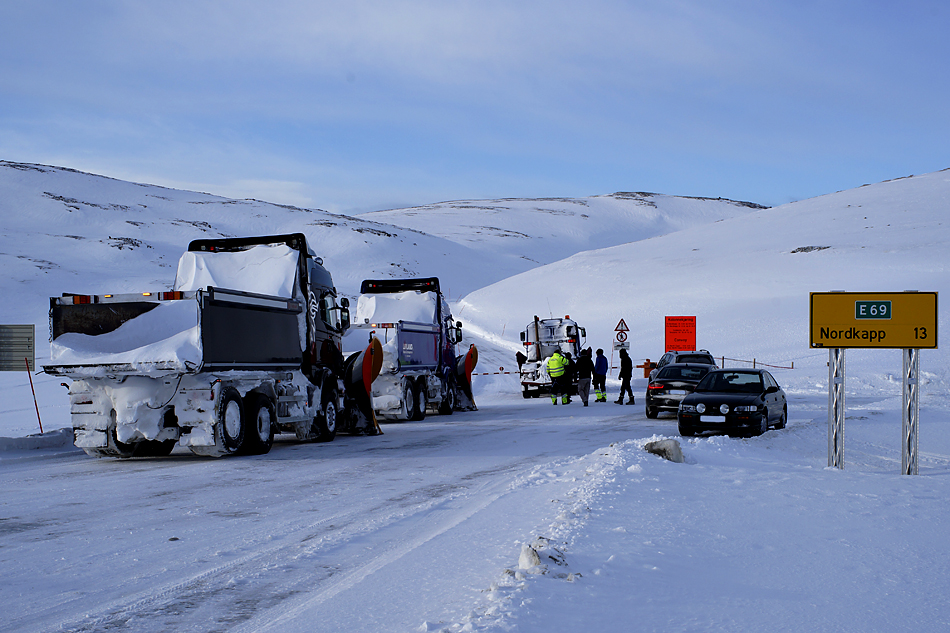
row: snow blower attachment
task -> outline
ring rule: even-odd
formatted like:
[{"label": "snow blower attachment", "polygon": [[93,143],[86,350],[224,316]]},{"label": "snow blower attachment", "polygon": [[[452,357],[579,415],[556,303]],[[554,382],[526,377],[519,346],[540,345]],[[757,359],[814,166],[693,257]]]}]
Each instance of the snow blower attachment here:
[{"label": "snow blower attachment", "polygon": [[377,338],[373,336],[365,350],[350,355],[347,359],[344,366],[344,379],[346,396],[344,409],[352,416],[351,427],[361,430],[367,435],[383,434],[373,411],[372,384],[379,375],[383,361],[383,353],[382,346]]},{"label": "snow blower attachment", "polygon": [[472,389],[472,372],[477,364],[478,356],[477,348],[472,343],[466,355],[457,359],[455,370],[455,379],[459,389],[457,407],[461,410],[465,410],[472,411],[477,410],[474,400]]}]

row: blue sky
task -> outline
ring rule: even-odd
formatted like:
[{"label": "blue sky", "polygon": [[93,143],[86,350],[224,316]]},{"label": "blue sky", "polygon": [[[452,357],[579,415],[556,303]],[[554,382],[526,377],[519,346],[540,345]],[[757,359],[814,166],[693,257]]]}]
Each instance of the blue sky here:
[{"label": "blue sky", "polygon": [[123,179],[349,213],[467,198],[583,196],[628,191],[731,198],[776,205],[892,178],[950,168],[950,5],[944,2],[699,0],[546,2],[489,0],[295,1],[4,0],[0,5],[0,159],[60,165]]}]

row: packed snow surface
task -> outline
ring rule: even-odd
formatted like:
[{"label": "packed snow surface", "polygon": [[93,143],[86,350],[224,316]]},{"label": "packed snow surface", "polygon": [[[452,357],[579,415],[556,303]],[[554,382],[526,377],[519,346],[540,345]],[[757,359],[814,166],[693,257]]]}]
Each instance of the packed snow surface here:
[{"label": "packed snow surface", "polygon": [[197,300],[179,300],[157,303],[154,308],[124,323],[114,331],[94,336],[76,333],[67,333],[60,336],[50,344],[50,362],[55,365],[126,364],[146,370],[147,366],[156,363],[172,363],[171,367],[182,370],[199,365],[202,357],[198,321],[199,306]]},{"label": "packed snow surface", "polygon": [[[45,435],[40,435],[27,377],[11,372],[0,375],[0,476],[2,631],[513,631],[547,633],[554,631],[946,631],[950,625],[950,549],[946,536],[950,513],[950,362],[944,348],[921,351],[919,476],[901,475],[901,351],[848,350],[844,469],[827,468],[828,352],[807,347],[809,291],[948,291],[950,171],[909,177],[769,209],[690,199],[682,226],[672,220],[676,198],[619,196],[585,202],[490,201],[461,210],[480,230],[434,212],[393,211],[375,217],[390,224],[124,183],[55,168],[0,163],[0,216],[10,225],[0,238],[7,277],[2,320],[46,326],[48,297],[64,291],[138,291],[167,286],[186,242],[204,234],[250,235],[301,230],[320,248],[337,285],[351,296],[367,277],[436,276],[460,298],[451,307],[480,354],[473,385],[479,410],[385,425],[381,437],[338,436],[331,444],[302,444],[282,435],[268,455],[214,460],[179,451],[164,459],[92,459],[70,445],[68,397],[55,376],[33,375]],[[552,405],[548,399],[523,400],[514,370],[519,330],[535,316],[571,315],[587,332],[589,345],[610,350],[616,323],[625,319],[636,365],[663,353],[663,315],[696,315],[698,344],[728,366],[767,365],[789,396],[789,426],[755,438],[679,437],[673,416],[647,420],[641,404],[646,381],[634,380],[637,404]],[[647,441],[677,439],[686,462],[672,463],[642,450]],[[568,218],[577,235],[557,235],[555,218]],[[542,262],[540,240],[564,254]],[[616,371],[607,382],[610,401],[617,393]],[[49,363],[49,350],[39,347],[37,365]],[[648,228],[641,212],[656,213],[658,221]]]},{"label": "packed snow surface", "polygon": [[438,295],[432,292],[406,291],[397,293],[375,294],[364,294],[359,297],[353,322],[359,324],[384,323],[393,323],[402,321],[432,324],[438,323],[437,303]]},{"label": "packed snow surface", "polygon": [[241,251],[223,252],[185,251],[180,259],[174,285],[175,290],[186,291],[203,290],[212,287],[290,298],[296,297],[295,286],[299,256],[297,251],[284,244],[258,245]]}]

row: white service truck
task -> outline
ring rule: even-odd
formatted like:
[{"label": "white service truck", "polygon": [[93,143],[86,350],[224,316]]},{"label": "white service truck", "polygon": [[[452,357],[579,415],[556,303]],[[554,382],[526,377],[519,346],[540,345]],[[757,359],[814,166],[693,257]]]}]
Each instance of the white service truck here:
[{"label": "white service truck", "polygon": [[[575,363],[586,342],[586,331],[567,315],[563,318],[540,319],[537,315],[520,334],[525,351],[517,355],[523,398],[537,397],[551,392],[552,381],[547,372],[546,361],[556,350],[570,354]],[[573,388],[575,394],[577,385],[575,380]]]}]

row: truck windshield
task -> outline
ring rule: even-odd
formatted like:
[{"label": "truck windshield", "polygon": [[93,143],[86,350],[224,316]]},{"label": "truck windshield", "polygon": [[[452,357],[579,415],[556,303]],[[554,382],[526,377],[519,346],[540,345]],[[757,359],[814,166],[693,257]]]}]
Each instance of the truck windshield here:
[{"label": "truck windshield", "polygon": [[336,303],[335,297],[331,294],[327,293],[322,298],[320,302],[320,317],[330,328],[336,331],[343,329],[343,321],[341,315],[341,308]]}]

